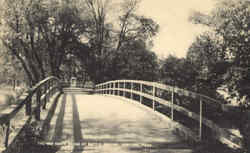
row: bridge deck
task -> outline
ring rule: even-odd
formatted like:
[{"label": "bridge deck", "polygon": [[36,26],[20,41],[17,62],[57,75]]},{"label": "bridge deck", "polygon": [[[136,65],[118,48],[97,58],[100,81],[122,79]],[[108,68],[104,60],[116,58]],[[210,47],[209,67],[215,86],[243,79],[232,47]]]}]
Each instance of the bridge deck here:
[{"label": "bridge deck", "polygon": [[64,94],[59,99],[54,113],[50,123],[50,127],[46,135],[45,142],[48,144],[54,144],[61,147],[60,152],[70,152],[68,151],[87,153],[108,153],[117,152],[121,153],[140,152],[154,152],[181,153],[192,152],[192,150],[177,136],[173,134],[173,127],[171,125],[171,120],[163,119],[155,114],[155,113],[137,105],[120,99],[106,96],[92,95],[68,94]]}]

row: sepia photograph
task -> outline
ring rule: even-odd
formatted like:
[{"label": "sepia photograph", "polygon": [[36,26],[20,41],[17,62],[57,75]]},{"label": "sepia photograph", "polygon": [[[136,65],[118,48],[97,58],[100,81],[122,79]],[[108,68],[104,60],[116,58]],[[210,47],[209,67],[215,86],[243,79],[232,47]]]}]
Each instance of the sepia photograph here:
[{"label": "sepia photograph", "polygon": [[0,153],[250,153],[250,0],[115,0],[0,0]]}]

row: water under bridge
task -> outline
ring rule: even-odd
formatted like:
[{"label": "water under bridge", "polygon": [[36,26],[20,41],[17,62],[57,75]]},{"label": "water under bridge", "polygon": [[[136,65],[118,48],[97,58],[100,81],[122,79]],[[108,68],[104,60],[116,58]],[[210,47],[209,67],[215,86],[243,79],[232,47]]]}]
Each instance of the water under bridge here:
[{"label": "water under bridge", "polygon": [[[208,97],[177,88],[153,82],[129,80],[120,80],[107,82],[102,84],[96,85],[95,89],[67,88],[62,88],[60,81],[54,77],[49,77],[39,83],[31,89],[20,103],[1,113],[0,119],[1,129],[1,146],[3,152],[10,150],[31,152],[60,153],[76,152],[87,153],[110,153],[114,152],[125,153],[139,153],[143,152],[168,153],[187,153],[193,151],[193,147],[189,142],[199,142],[213,139],[225,143],[231,147],[236,148],[240,147],[239,138],[234,136],[210,119],[218,114],[207,113],[213,109],[221,109],[216,105],[216,101]],[[19,146],[26,143],[28,147],[15,150]],[[27,128],[32,134],[25,139],[25,133],[27,135]],[[208,103],[213,103],[213,108],[208,107]],[[26,127],[32,127],[37,129],[28,128]],[[188,102],[192,101],[192,105]]]}]

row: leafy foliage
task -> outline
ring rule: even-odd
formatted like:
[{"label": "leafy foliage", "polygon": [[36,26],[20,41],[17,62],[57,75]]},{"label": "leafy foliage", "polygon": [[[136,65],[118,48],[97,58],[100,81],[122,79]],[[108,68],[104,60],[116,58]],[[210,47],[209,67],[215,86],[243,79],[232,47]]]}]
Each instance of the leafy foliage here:
[{"label": "leafy foliage", "polygon": [[[63,78],[69,78],[72,76],[88,77],[95,82],[99,82],[112,78],[106,69],[111,67],[106,64],[113,64],[113,59],[121,49],[133,47],[133,42],[142,41],[146,43],[150,41],[152,37],[156,35],[158,31],[158,24],[151,19],[146,17],[137,15],[135,12],[139,4],[138,0],[123,1],[117,4],[107,0],[88,0],[84,1],[76,0],[72,2],[65,0],[12,0],[5,1],[4,20],[1,38],[9,53],[18,59],[26,73],[31,85],[35,83],[49,75],[53,75]],[[110,8],[115,5],[120,11],[115,16],[111,16],[113,9]],[[77,70],[73,70],[70,66],[74,66]]]},{"label": "leafy foliage", "polygon": [[[249,1],[241,0],[232,0],[228,1],[223,1],[218,3],[217,6],[211,14],[212,15],[204,15],[200,14],[196,16],[191,17],[194,22],[208,26],[214,34],[214,37],[211,36],[207,37],[215,42],[209,44],[216,44],[216,46],[214,45],[213,53],[218,55],[215,56],[224,62],[231,63],[229,67],[225,68],[226,72],[224,84],[228,86],[229,91],[232,96],[237,96],[239,100],[245,97],[249,98],[249,92],[245,89],[250,85],[250,81],[248,76],[250,63],[249,60],[249,53],[250,25],[250,5]],[[243,102],[247,105],[249,99]]]},{"label": "leafy foliage", "polygon": [[161,72],[161,77],[163,82],[167,84],[177,86],[181,88],[193,90],[195,83],[195,79],[197,75],[197,71],[194,69],[194,65],[192,65],[192,63],[184,58],[178,58],[174,56],[171,55],[162,61]]},{"label": "leafy foliage", "polygon": [[[214,37],[208,34],[207,40],[205,44],[197,43],[202,45],[202,52],[212,51],[213,55],[206,55],[206,57],[217,57],[214,59],[219,59],[218,64],[215,60],[215,66],[212,61],[210,65],[209,62],[205,63],[206,68],[212,67],[210,74],[215,75],[216,80],[215,85],[225,85],[228,89],[229,94],[233,97],[237,97],[238,102],[243,106],[241,114],[239,114],[242,118],[240,130],[241,133],[244,137],[244,144],[246,152],[250,152],[249,143],[250,141],[249,132],[245,132],[250,130],[249,122],[250,94],[248,90],[250,85],[250,68],[250,47],[249,43],[250,35],[250,2],[245,0],[231,0],[229,1],[222,1],[218,2],[217,6],[210,15],[204,15],[200,13],[195,13],[190,19],[195,23],[202,24],[208,26],[214,35]],[[208,51],[206,46],[210,48]],[[194,52],[193,49],[189,52]],[[213,41],[207,41],[212,39]],[[192,57],[190,53],[189,57]],[[209,46],[213,46],[212,48]]]}]

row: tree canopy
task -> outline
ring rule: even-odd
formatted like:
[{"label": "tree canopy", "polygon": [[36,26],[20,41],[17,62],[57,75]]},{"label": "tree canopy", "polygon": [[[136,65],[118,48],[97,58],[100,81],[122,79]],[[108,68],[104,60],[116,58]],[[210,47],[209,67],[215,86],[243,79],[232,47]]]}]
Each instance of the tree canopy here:
[{"label": "tree canopy", "polygon": [[[250,51],[249,41],[250,37],[250,2],[245,0],[232,0],[228,1],[224,1],[218,2],[216,7],[211,14],[207,15],[196,12],[190,18],[191,21],[196,24],[201,24],[210,27],[210,35],[207,35],[205,39],[204,38],[204,33],[202,38],[206,41],[202,44],[199,39],[191,46],[189,52],[189,57],[195,47],[197,51],[200,48],[200,52],[204,52],[212,54],[204,56],[211,59],[212,57],[218,61],[212,60],[206,64],[209,68],[211,64],[211,66],[219,70],[215,70],[216,74],[224,74],[223,80],[222,80],[217,83],[226,85],[229,90],[229,92],[233,97],[237,96],[239,100],[245,97],[249,98],[250,95],[247,89],[250,84],[249,76],[250,72],[249,70],[250,62],[249,63]],[[227,63],[227,65],[219,71],[220,67],[216,62],[223,63]],[[201,44],[201,48],[196,45],[197,44]],[[242,102],[247,104],[249,100]]]},{"label": "tree canopy", "polygon": [[[62,78],[69,78],[69,73],[65,72],[70,65],[79,65],[77,72],[83,72],[89,76],[91,80],[97,83],[105,80],[114,79],[114,76],[107,73],[107,68],[110,68],[109,64],[115,64],[114,58],[118,58],[118,54],[126,54],[127,50],[124,48],[131,49],[137,41],[141,41],[146,44],[151,41],[153,37],[157,34],[159,26],[152,19],[136,14],[137,9],[139,4],[139,0],[122,0],[118,2],[107,0],[84,0],[86,1],[75,0],[70,2],[67,0],[9,0],[4,2],[4,12],[3,16],[2,33],[1,39],[6,48],[21,64],[27,74],[27,78],[31,81],[31,85],[48,76],[53,75]],[[142,47],[137,50],[144,50],[147,56],[155,56],[147,53],[147,47]],[[138,59],[132,62],[142,62],[135,65],[140,65],[146,62]],[[123,65],[121,69],[116,68],[116,70],[123,71],[122,69],[126,69],[127,65]],[[111,12],[118,10],[118,13]],[[121,72],[117,72],[120,76]]]}]

